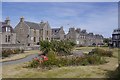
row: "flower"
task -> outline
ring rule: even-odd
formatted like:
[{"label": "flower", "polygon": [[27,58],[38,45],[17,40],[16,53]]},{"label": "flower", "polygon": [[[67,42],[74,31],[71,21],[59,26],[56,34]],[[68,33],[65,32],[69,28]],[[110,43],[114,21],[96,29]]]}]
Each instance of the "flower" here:
[{"label": "flower", "polygon": [[47,61],[48,59],[45,55],[44,57],[44,61]]},{"label": "flower", "polygon": [[39,56],[42,58],[44,58],[44,55]]},{"label": "flower", "polygon": [[39,60],[36,56],[34,59],[35,61],[39,61]]},{"label": "flower", "polygon": [[39,56],[45,61],[47,61],[49,59],[45,56],[43,55]]}]

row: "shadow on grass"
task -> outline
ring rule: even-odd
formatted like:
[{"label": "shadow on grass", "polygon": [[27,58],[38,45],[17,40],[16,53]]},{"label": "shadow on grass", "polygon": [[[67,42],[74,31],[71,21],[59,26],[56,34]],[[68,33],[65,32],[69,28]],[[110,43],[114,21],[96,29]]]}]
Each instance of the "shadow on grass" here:
[{"label": "shadow on grass", "polygon": [[[109,72],[105,75],[108,77],[112,79],[119,80],[120,80],[120,64],[119,67],[114,71],[107,71]],[[109,79],[108,78],[108,80],[109,80]]]}]

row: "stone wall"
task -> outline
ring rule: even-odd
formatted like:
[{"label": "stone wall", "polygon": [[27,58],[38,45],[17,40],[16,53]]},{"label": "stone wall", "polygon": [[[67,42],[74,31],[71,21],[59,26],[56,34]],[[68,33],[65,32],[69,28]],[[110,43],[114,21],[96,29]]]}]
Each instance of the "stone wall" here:
[{"label": "stone wall", "polygon": [[32,46],[26,46],[23,44],[0,44],[0,51],[2,51],[2,49],[18,49],[31,50],[39,50],[40,46],[38,45],[34,46],[36,45]]},{"label": "stone wall", "polygon": [[22,44],[0,44],[0,49],[25,49],[25,46]]}]

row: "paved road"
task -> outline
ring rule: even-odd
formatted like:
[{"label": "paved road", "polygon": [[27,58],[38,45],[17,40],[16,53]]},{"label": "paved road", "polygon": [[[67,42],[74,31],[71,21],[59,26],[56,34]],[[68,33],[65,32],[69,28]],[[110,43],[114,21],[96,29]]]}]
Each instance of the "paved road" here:
[{"label": "paved road", "polygon": [[12,61],[2,62],[0,62],[0,65],[2,63],[2,65],[6,65],[17,64],[26,62],[30,61],[34,58],[38,56],[38,54],[34,54],[30,55],[22,59]]}]

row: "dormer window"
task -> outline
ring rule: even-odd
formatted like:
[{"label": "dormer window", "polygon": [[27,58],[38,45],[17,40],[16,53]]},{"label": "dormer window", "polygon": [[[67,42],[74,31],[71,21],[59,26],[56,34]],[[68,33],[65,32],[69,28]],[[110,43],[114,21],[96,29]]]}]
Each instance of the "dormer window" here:
[{"label": "dormer window", "polygon": [[10,32],[10,27],[6,27],[6,32]]}]

